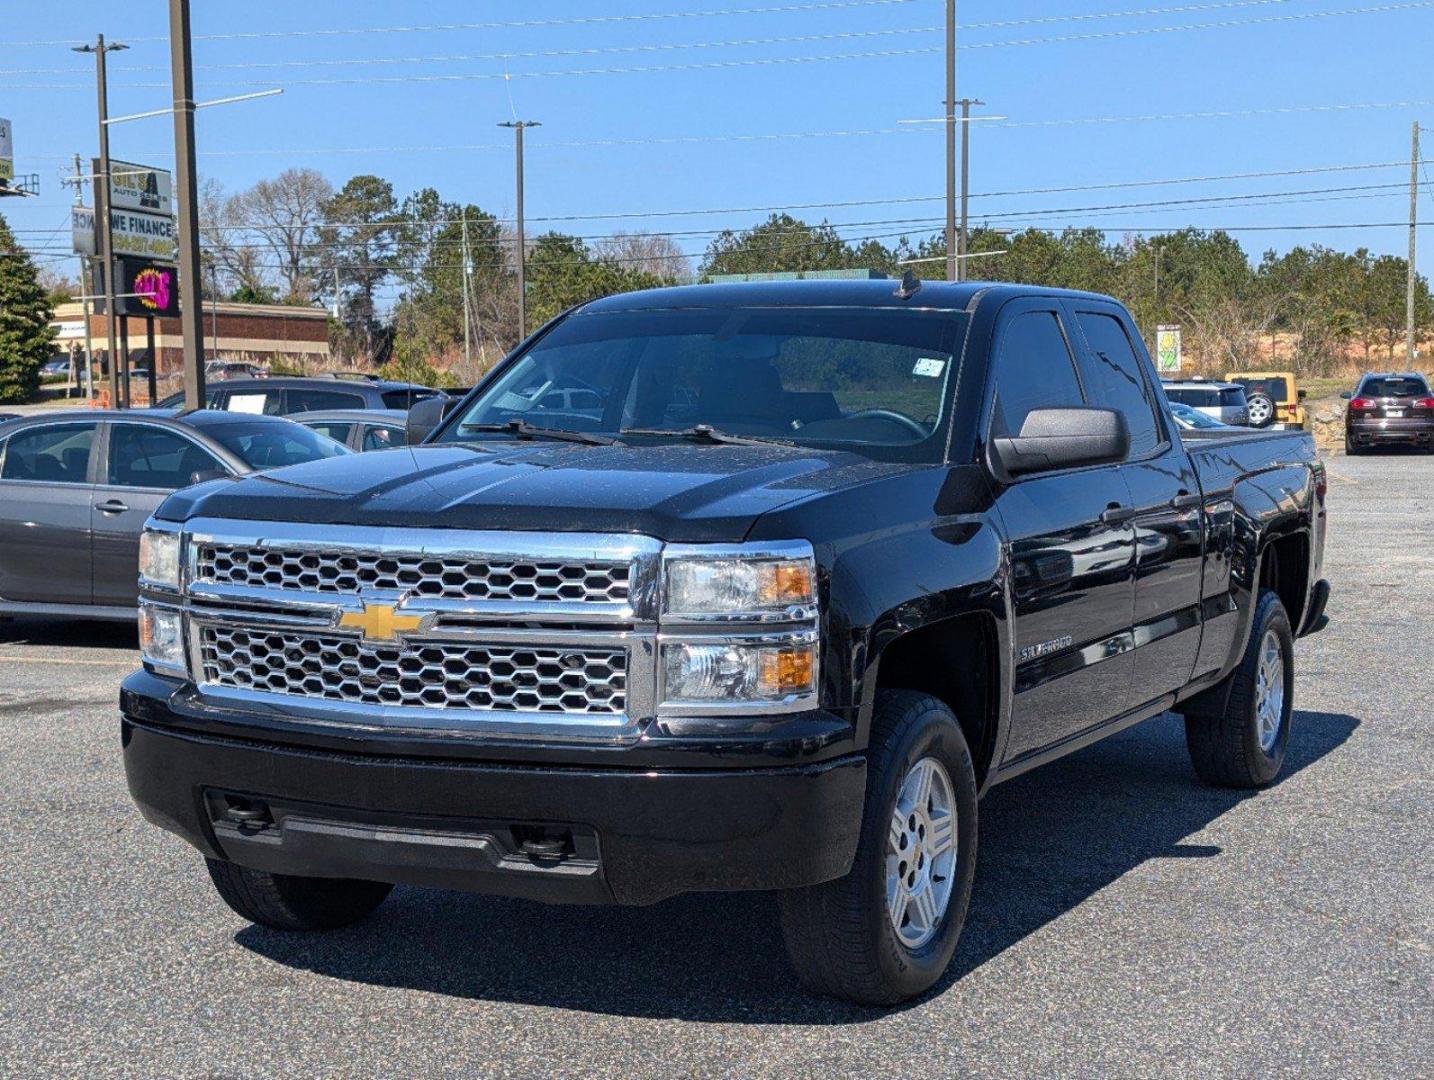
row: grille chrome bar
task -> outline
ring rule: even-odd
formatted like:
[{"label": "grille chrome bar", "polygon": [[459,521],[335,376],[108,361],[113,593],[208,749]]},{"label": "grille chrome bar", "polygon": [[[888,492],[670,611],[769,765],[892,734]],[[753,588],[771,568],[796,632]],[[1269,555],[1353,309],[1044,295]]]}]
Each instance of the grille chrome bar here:
[{"label": "grille chrome bar", "polygon": [[203,626],[198,632],[203,683],[264,693],[340,702],[356,705],[511,712],[622,715],[627,708],[627,650],[513,645],[480,645],[434,641],[374,643],[353,636],[224,626]]}]

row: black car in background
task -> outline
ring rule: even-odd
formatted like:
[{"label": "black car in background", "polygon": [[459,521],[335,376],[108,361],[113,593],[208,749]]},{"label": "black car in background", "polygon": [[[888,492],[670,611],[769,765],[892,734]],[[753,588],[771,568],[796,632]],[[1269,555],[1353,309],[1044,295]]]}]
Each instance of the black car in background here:
[{"label": "black car in background", "polygon": [[[278,416],[319,410],[378,409],[407,409],[416,401],[443,394],[439,390],[414,384],[367,378],[344,379],[321,377],[267,377],[251,379],[231,379],[211,383],[206,390],[206,409]],[[184,394],[177,393],[159,402],[159,408],[183,408]]]},{"label": "black car in background", "polygon": [[358,452],[395,448],[407,445],[407,410],[353,410],[323,410],[295,414],[292,419]]},{"label": "black car in background", "polygon": [[1348,454],[1357,455],[1376,446],[1401,445],[1417,446],[1427,453],[1434,449],[1434,400],[1426,378],[1418,372],[1390,373],[1365,373],[1354,393],[1346,392],[1340,395],[1348,401],[1345,422],[1345,449]]},{"label": "black car in background", "polygon": [[128,620],[135,618],[140,534],[147,518],[173,491],[191,484],[349,453],[346,447],[286,419],[203,410],[176,417],[159,411],[88,409],[29,416],[0,423],[0,614],[30,613]]}]

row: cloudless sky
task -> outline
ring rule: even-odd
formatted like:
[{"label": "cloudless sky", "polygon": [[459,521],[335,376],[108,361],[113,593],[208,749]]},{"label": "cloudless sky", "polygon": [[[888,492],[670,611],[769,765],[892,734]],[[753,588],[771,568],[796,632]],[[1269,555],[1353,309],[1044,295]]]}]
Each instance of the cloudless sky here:
[{"label": "cloudless sky", "polygon": [[[697,231],[752,225],[766,214],[741,208],[862,201],[793,213],[837,225],[846,237],[923,238],[941,228],[945,146],[940,125],[900,123],[940,116],[944,91],[942,0],[617,0],[611,3],[427,0],[417,3],[318,0],[238,3],[194,3],[196,90],[200,100],[282,86],[283,96],[200,111],[197,121],[201,173],[233,191],[292,166],[317,167],[337,186],[358,172],[390,179],[399,198],[420,186],[508,217],[513,209],[512,135],[495,124],[515,117],[543,122],[527,135],[529,233],[553,227],[591,237],[622,229]],[[1292,230],[1292,226],[1405,222],[1411,121],[1434,124],[1434,0],[961,0],[957,95],[983,98],[984,113],[1007,118],[972,126],[972,219],[1002,225],[1099,225],[1117,238],[1133,228],[1280,226],[1277,231],[1235,233],[1249,255],[1306,242],[1404,255],[1405,227]],[[96,153],[93,59],[67,47],[100,31],[132,48],[110,56],[111,115],[162,107],[170,101],[165,3],[5,0],[0,18],[0,114],[13,122],[17,172],[40,174],[40,198],[2,200],[0,210],[43,259],[69,273],[68,190],[59,183],[74,153]],[[112,127],[113,156],[152,165],[173,165],[172,123],[162,117]],[[1044,188],[1395,162],[1385,168],[1064,193],[988,194]],[[1419,268],[1434,272],[1434,229],[1422,229]],[[624,218],[609,215],[726,208],[732,213]],[[1424,184],[1420,220],[1434,220],[1434,186]],[[708,235],[679,236],[683,249],[699,255]],[[1183,206],[1094,209],[1181,198]],[[1205,199],[1260,195],[1211,207]]]}]

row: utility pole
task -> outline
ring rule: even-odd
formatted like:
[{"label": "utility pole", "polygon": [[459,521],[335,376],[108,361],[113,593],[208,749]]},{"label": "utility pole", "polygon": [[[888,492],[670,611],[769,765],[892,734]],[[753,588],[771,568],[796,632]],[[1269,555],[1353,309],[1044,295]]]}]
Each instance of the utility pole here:
[{"label": "utility pole", "polygon": [[202,331],[202,287],[200,265],[198,203],[194,117],[193,73],[189,0],[169,0],[169,12],[176,169],[176,189],[178,225],[178,267],[182,287],[180,316],[183,345],[182,366],[186,409],[202,409],[205,405],[205,378]]},{"label": "utility pole", "polygon": [[969,148],[970,110],[973,105],[984,105],[979,99],[963,98],[958,103],[961,107],[961,164],[960,195],[960,223],[955,281],[966,279],[966,258],[968,251]]},{"label": "utility pole", "polygon": [[946,254],[946,280],[951,281],[959,280],[959,266],[956,231],[956,93],[956,0],[947,0],[946,11],[946,224],[945,234]]},{"label": "utility pole", "polygon": [[1417,351],[1415,314],[1416,272],[1416,229],[1418,205],[1418,176],[1420,161],[1420,125],[1416,120],[1412,126],[1412,145],[1411,150],[1407,282],[1406,293],[1406,365],[1412,370],[1415,364]]},{"label": "utility pole", "polygon": [[524,226],[524,147],[523,133],[525,128],[540,126],[540,122],[516,120],[502,123],[498,126],[514,129],[515,135],[516,175],[516,258],[520,339],[527,337],[526,308],[526,274],[525,270],[526,256]]},{"label": "utility pole", "polygon": [[[84,397],[91,402],[94,396],[93,373],[93,347],[90,321],[91,317],[92,275],[93,262],[81,253],[80,258],[81,273],[80,280],[82,315],[84,323],[84,342],[85,366],[83,378]],[[75,204],[78,208],[83,206],[84,171],[81,163],[81,155],[77,153],[74,157]]]},{"label": "utility pole", "polygon": [[465,369],[471,372],[471,284],[472,262],[470,253],[467,215],[465,206],[462,221],[462,266],[464,329],[464,347]]},{"label": "utility pole", "polygon": [[106,57],[109,52],[123,51],[129,47],[121,43],[106,43],[103,34],[98,34],[94,45],[75,46],[72,51],[95,54],[96,60],[99,153],[99,175],[95,177],[96,203],[95,211],[97,254],[101,266],[107,330],[107,363],[111,407],[120,407],[119,367],[113,278],[112,229],[110,202],[110,177]]}]

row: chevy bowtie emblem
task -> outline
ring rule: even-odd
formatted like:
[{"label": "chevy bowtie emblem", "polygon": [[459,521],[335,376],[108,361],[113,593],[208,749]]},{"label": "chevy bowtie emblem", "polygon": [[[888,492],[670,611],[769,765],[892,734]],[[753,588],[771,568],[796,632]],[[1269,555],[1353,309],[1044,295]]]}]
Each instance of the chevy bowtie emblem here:
[{"label": "chevy bowtie emblem", "polygon": [[421,630],[429,616],[417,614],[402,614],[394,605],[366,603],[362,612],[343,612],[338,622],[339,628],[358,629],[366,640],[377,641],[393,641],[400,632]]}]

